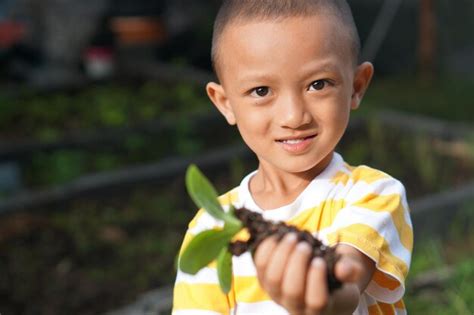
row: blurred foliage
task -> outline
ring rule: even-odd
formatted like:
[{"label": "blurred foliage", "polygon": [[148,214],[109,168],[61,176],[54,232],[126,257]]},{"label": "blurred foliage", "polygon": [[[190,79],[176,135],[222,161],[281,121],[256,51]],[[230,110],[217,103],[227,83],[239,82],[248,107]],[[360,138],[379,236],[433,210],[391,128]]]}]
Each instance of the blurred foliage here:
[{"label": "blurred foliage", "polygon": [[385,126],[373,116],[368,115],[367,122],[363,128],[357,131],[351,131],[346,134],[337,148],[347,162],[352,165],[368,165],[384,171],[401,181],[405,186],[410,199],[441,191],[441,190],[458,186],[474,178],[474,155],[454,157],[443,152],[435,145],[437,139],[431,136],[422,133],[410,132]]},{"label": "blurred foliage", "polygon": [[388,108],[453,121],[469,123],[474,121],[474,106],[472,106],[472,99],[474,99],[474,79],[464,78],[461,77],[457,78],[447,77],[440,75],[438,80],[431,82],[425,82],[412,77],[405,76],[385,78],[375,78],[368,90],[361,107],[362,113],[366,110],[375,111],[379,109]]},{"label": "blurred foliage", "polygon": [[209,102],[203,92],[195,86],[184,84],[166,86],[157,82],[147,82],[140,84],[133,85],[119,84],[106,84],[94,86],[78,91],[41,94],[34,94],[26,90],[20,91],[14,95],[10,95],[4,91],[0,91],[2,102],[0,109],[0,126],[2,126],[0,137],[6,140],[10,138],[21,139],[36,139],[44,141],[53,141],[70,134],[89,133],[112,127],[131,127],[152,120],[162,119],[180,115],[206,111],[210,109]]},{"label": "blurred foliage", "polygon": [[[431,236],[416,244],[413,257],[408,283],[408,293],[405,298],[409,313],[418,314],[451,315],[469,315],[474,313],[474,288],[471,284],[474,280],[474,260],[472,256],[474,249],[474,208],[471,203],[467,203],[458,213],[453,222],[446,227],[446,233]],[[418,276],[428,271],[434,271],[442,274],[445,267],[451,267],[454,271],[452,275],[438,287],[425,288],[417,291],[410,290],[411,282]]]},{"label": "blurred foliage", "polygon": [[[24,91],[15,97],[8,97],[3,93],[3,103],[0,109],[0,139],[6,142],[21,140],[47,142],[58,141],[73,136],[81,136],[100,137],[103,131],[110,133],[115,131],[123,137],[116,143],[108,143],[81,148],[71,148],[30,154],[18,161],[21,165],[24,183],[27,188],[41,187],[64,184],[85,174],[115,170],[122,167],[155,162],[167,157],[189,155],[239,140],[235,129],[229,128],[217,134],[207,126],[197,129],[192,123],[195,115],[209,112],[213,110],[204,92],[190,84],[164,85],[154,81],[134,85],[106,84],[90,87],[80,91],[42,94],[34,94]],[[158,133],[143,131],[143,127],[151,124],[155,129],[167,123],[170,127],[163,129]],[[127,127],[133,128],[131,132],[122,131]]]}]

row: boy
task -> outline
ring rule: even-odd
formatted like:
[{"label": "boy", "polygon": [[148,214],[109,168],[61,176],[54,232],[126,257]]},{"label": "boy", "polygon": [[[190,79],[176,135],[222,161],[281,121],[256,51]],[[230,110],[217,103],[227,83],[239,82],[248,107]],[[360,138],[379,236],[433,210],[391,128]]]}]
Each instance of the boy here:
[{"label": "boy", "polygon": [[[270,237],[258,247],[253,258],[249,252],[233,259],[233,284],[229,295],[224,295],[219,288],[215,265],[208,266],[194,276],[178,271],[174,294],[174,314],[406,314],[402,298],[411,255],[413,237],[404,188],[399,182],[384,173],[365,166],[351,167],[333,150],[347,127],[350,111],[357,108],[372,77],[374,67],[368,62],[358,64],[359,40],[350,10],[345,0],[225,0],[215,21],[212,56],[219,82],[207,84],[207,94],[229,124],[237,126],[244,141],[257,156],[259,163],[258,170],[246,176],[239,186],[221,197],[222,206],[243,207],[263,214],[265,219],[285,222],[316,234],[330,245],[339,244],[337,250],[342,257],[335,266],[335,274],[344,286],[329,295],[326,285],[325,262],[317,258],[310,262],[310,248],[305,242],[297,244],[295,235],[287,235],[280,242]],[[192,237],[201,231],[215,227],[219,224],[201,209],[189,226],[183,244],[183,249]]]}]

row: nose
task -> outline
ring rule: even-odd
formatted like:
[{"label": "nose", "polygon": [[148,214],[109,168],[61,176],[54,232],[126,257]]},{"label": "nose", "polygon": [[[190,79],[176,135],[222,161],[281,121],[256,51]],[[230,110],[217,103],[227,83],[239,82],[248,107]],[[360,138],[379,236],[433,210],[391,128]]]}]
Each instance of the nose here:
[{"label": "nose", "polygon": [[285,96],[282,96],[278,102],[277,107],[275,114],[280,126],[286,128],[296,129],[300,127],[310,123],[312,118],[304,98],[296,93],[289,93]]}]

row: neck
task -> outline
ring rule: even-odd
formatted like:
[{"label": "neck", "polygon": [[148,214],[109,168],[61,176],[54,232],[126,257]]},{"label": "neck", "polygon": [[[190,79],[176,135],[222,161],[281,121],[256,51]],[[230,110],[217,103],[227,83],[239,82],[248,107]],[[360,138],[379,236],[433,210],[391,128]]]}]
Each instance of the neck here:
[{"label": "neck", "polygon": [[277,208],[288,204],[292,202],[300,195],[313,179],[321,173],[328,165],[332,159],[332,155],[324,161],[313,168],[304,172],[292,173],[280,169],[276,169],[272,166],[268,165],[265,161],[260,161],[257,174],[252,178],[249,187],[253,197],[257,204],[263,209],[268,209]]}]

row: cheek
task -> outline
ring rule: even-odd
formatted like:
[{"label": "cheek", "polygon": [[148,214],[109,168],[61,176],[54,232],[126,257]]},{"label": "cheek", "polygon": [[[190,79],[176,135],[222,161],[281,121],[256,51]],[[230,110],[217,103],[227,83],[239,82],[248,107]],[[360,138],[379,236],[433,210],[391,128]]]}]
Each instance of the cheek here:
[{"label": "cheek", "polygon": [[267,114],[263,113],[260,111],[248,111],[241,113],[237,113],[237,126],[241,135],[243,139],[254,151],[263,145],[263,142],[267,139],[271,137],[270,126],[270,122],[267,117]]},{"label": "cheek", "polygon": [[324,110],[320,111],[317,116],[323,128],[327,128],[328,130],[332,130],[332,132],[339,133],[346,128],[349,119],[350,109],[350,103],[345,100],[340,99],[336,99],[329,103],[325,107],[324,105]]},{"label": "cheek", "polygon": [[262,108],[257,108],[256,106],[248,105],[246,106],[242,106],[239,110],[235,111],[236,119],[240,129],[245,132],[260,133],[267,131],[270,124],[272,115],[266,110]]}]

